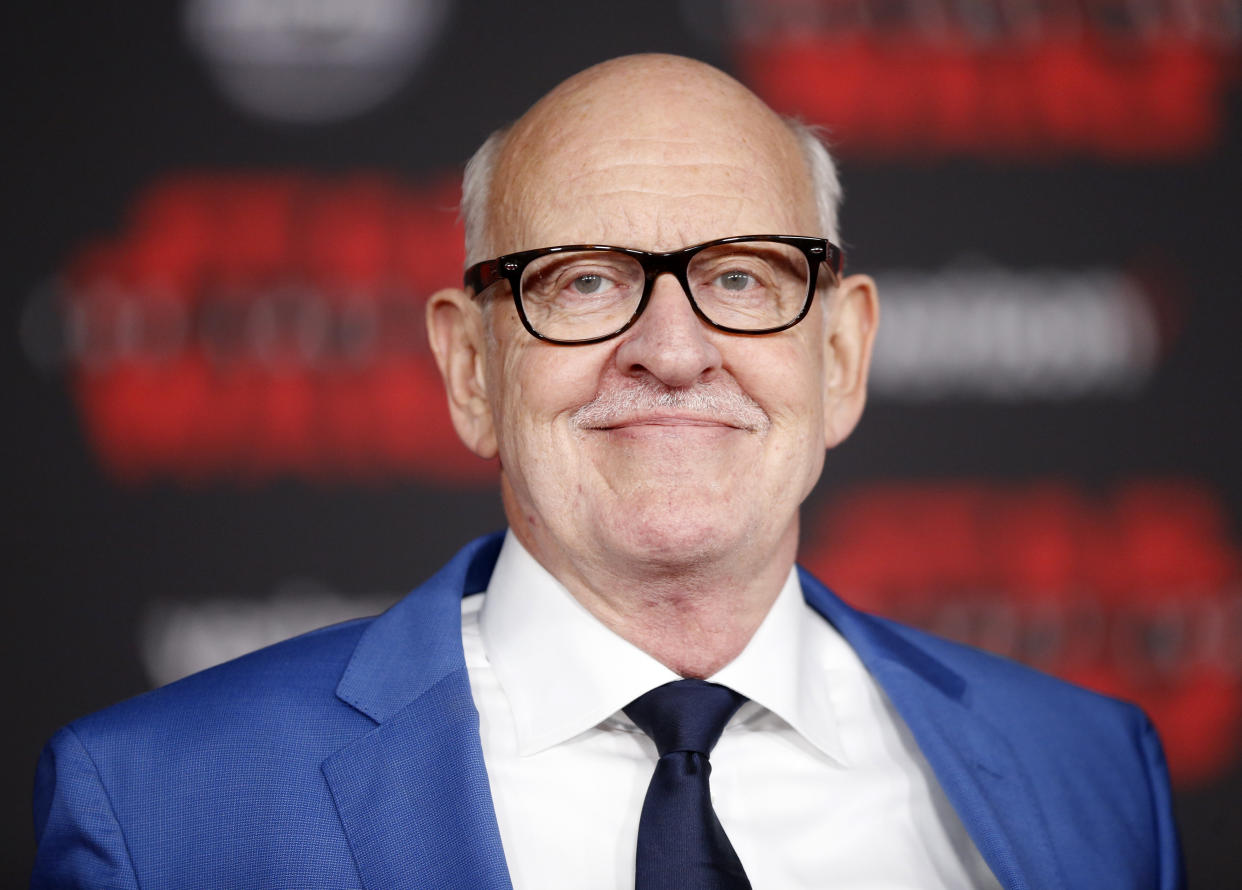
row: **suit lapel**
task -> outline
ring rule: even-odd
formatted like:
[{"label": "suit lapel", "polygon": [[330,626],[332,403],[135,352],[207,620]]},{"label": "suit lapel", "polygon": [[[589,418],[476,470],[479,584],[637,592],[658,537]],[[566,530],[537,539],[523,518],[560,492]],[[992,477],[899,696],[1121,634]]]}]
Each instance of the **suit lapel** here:
[{"label": "suit lapel", "polygon": [[325,761],[323,768],[365,887],[371,890],[394,888],[510,888],[510,882],[495,817],[478,734],[478,721],[464,668],[439,683],[393,717]]},{"label": "suit lapel", "polygon": [[503,853],[479,737],[478,716],[472,700],[461,644],[460,604],[463,595],[484,590],[499,548],[500,535],[470,544],[428,582],[376,620],[363,635],[336,691],[339,698],[374,720],[377,726],[325,760],[322,767],[364,885],[369,890],[422,887],[508,890],[511,885]]},{"label": "suit lapel", "polygon": [[1038,808],[1027,772],[1004,735],[971,707],[971,689],[966,679],[907,636],[899,634],[888,623],[850,608],[805,571],[799,573],[807,602],[837,628],[884,690],[910,730],[949,799],[996,878],[1009,890],[1027,890],[1068,885],[1059,867],[1043,812]]}]

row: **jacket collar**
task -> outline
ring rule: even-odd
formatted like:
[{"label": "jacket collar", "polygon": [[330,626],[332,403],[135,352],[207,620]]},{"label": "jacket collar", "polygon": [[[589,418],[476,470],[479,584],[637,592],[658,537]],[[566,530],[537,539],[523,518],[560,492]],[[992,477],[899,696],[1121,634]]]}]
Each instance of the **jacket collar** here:
[{"label": "jacket collar", "polygon": [[464,669],[464,655],[460,635],[462,598],[485,590],[504,538],[501,532],[473,540],[426,582],[372,622],[361,638],[336,690],[337,697],[381,724],[453,672]]}]

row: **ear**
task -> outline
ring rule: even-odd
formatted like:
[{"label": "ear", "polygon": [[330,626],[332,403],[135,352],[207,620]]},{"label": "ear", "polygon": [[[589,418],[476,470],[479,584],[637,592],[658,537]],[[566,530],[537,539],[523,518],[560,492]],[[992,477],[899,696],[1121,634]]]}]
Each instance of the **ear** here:
[{"label": "ear", "polygon": [[482,306],[462,289],[440,290],[428,299],[426,311],[426,325],[430,344],[445,386],[451,418],[457,433],[465,445],[478,456],[488,460],[496,456],[497,444],[493,419],[486,386],[485,363],[486,339]]},{"label": "ear", "polygon": [[835,447],[851,433],[859,421],[866,401],[866,387],[874,341],[879,318],[879,309],[876,285],[868,275],[852,275],[843,279],[830,296],[826,334],[828,339],[825,367],[825,439],[827,448]]}]

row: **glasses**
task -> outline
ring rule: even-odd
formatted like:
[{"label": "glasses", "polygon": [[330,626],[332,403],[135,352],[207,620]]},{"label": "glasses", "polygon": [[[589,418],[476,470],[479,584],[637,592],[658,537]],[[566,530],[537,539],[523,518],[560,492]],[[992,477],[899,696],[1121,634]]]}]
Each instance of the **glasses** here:
[{"label": "glasses", "polygon": [[629,248],[595,245],[558,246],[518,252],[476,264],[465,271],[464,282],[477,296],[502,279],[508,281],[522,324],[534,338],[564,345],[596,343],[619,335],[634,324],[648,304],[657,277],[669,273],[679,281],[697,315],[711,327],[733,334],[762,335],[789,329],[805,317],[813,300],[820,264],[827,264],[834,284],[838,282],[843,256],[840,248],[822,238],[778,235],[727,237],[669,252],[649,252]]}]

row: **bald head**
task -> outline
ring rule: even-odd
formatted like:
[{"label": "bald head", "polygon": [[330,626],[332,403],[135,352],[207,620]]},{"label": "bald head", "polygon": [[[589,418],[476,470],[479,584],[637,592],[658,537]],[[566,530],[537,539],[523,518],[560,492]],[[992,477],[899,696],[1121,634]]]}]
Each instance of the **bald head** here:
[{"label": "bald head", "polygon": [[836,237],[836,208],[840,192],[832,159],[811,130],[780,117],[740,83],[709,65],[679,56],[638,55],[609,60],[567,79],[539,101],[511,127],[493,134],[468,165],[462,191],[468,264],[505,252],[541,246],[531,241],[534,232],[564,231],[557,244],[600,240],[595,232],[616,224],[617,213],[635,214],[635,197],[648,190],[653,197],[649,207],[636,211],[652,218],[633,221],[651,241],[627,246],[666,250],[689,243],[691,229],[700,240],[739,233],[737,219],[743,197],[764,190],[802,221],[801,233]]}]

